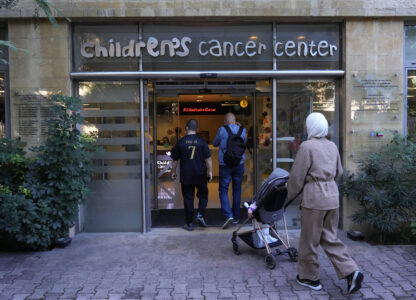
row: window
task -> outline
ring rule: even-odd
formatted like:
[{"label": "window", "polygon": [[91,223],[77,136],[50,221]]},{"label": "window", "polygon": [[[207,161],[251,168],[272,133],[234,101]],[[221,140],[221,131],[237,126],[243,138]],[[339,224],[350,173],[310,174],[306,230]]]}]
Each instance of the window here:
[{"label": "window", "polygon": [[416,139],[416,25],[406,26],[405,29],[405,73],[407,76],[407,102],[406,113],[407,120],[405,125],[407,129],[406,134],[411,138]]},{"label": "window", "polygon": [[[8,53],[7,48],[3,46],[4,47],[0,47],[0,138],[8,136],[6,127],[7,125],[6,119],[8,116],[7,109],[8,105],[7,101],[6,80],[6,74],[8,70],[8,63],[7,65]],[[0,40],[7,40],[7,29],[4,25],[0,24]]]},{"label": "window", "polygon": [[408,136],[414,138],[412,139],[416,139],[416,70],[408,70],[407,79],[407,132]]},{"label": "window", "polygon": [[6,129],[6,110],[5,91],[5,76],[4,72],[2,75],[0,72],[0,138],[6,137],[7,134]]}]

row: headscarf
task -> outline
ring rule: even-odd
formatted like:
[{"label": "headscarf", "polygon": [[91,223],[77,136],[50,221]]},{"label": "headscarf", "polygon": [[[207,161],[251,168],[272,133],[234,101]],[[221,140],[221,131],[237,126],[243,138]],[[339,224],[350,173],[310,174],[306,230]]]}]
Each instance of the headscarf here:
[{"label": "headscarf", "polygon": [[314,112],[309,115],[306,120],[306,126],[308,135],[308,139],[325,137],[328,133],[328,123],[324,115],[321,113]]}]

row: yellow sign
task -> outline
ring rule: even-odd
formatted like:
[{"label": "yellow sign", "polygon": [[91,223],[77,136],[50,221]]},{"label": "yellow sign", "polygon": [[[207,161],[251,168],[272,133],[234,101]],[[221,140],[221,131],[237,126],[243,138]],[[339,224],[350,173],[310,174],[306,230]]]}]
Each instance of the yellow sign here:
[{"label": "yellow sign", "polygon": [[240,101],[240,105],[242,108],[246,108],[248,105],[248,101],[244,99]]}]

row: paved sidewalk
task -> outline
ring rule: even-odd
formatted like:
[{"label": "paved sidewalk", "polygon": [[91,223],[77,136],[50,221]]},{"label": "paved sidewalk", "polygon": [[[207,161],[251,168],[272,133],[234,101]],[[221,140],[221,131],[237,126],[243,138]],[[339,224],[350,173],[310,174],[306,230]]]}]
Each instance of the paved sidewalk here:
[{"label": "paved sidewalk", "polygon": [[[337,279],[329,260],[321,253],[321,278],[325,289],[317,292],[297,285],[294,279],[296,275],[296,263],[290,262],[287,256],[279,257],[276,269],[270,270],[264,266],[264,251],[252,249],[241,243],[241,255],[237,256],[232,252],[231,235],[232,229],[224,231],[217,228],[210,228],[203,230],[198,228],[192,232],[187,232],[181,229],[154,229],[146,235],[136,234],[81,234],[76,236],[69,247],[45,252],[17,253],[0,253],[0,300],[13,299],[342,299],[349,298],[346,293],[346,281]],[[350,252],[362,269],[366,279],[362,289],[350,299],[416,299],[416,246],[371,246],[362,242],[353,242],[343,238],[346,242]],[[300,231],[290,231],[291,240],[296,247]]]}]

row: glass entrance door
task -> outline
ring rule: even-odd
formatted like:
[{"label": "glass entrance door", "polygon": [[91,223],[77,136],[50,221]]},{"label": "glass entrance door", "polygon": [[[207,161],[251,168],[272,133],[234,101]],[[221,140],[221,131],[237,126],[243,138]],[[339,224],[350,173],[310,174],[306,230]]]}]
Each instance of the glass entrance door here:
[{"label": "glass entrance door", "polygon": [[[207,141],[210,149],[213,163],[213,180],[208,185],[208,209],[216,209],[218,217],[222,221],[221,208],[218,191],[219,179],[219,148],[211,145],[219,129],[224,123],[224,117],[227,112],[233,112],[236,116],[237,122],[246,128],[247,134],[247,144],[244,176],[242,186],[242,201],[249,201],[254,193],[257,180],[255,170],[256,166],[257,140],[256,134],[259,126],[255,124],[257,104],[255,104],[256,90],[256,81],[238,83],[244,86],[242,90],[229,82],[199,82],[175,83],[176,90],[168,89],[160,82],[154,84],[154,128],[155,173],[153,177],[154,183],[154,193],[153,210],[179,210],[182,215],[183,203],[179,178],[174,181],[171,177],[171,169],[172,161],[170,157],[170,152],[179,139],[185,135],[185,126],[189,119],[196,119],[199,124],[199,129],[197,134]],[[232,199],[231,192],[231,184],[229,190],[229,198]],[[265,102],[267,97],[261,96]],[[195,199],[195,207],[197,207],[197,199]]]},{"label": "glass entrance door", "polygon": [[[175,144],[185,133],[185,124],[191,118],[197,119],[199,123],[199,135],[206,139],[210,145],[211,154],[213,159],[213,170],[214,180],[209,185],[209,197],[208,208],[219,209],[220,205],[218,193],[218,148],[211,145],[219,127],[223,125],[223,117],[228,110],[235,113],[238,121],[247,129],[247,143],[245,169],[242,190],[242,201],[249,201],[253,195],[272,171],[273,145],[273,130],[276,131],[277,166],[289,171],[295,159],[300,143],[306,139],[305,120],[309,113],[314,111],[321,112],[327,117],[329,124],[329,138],[338,145],[339,136],[338,95],[336,81],[332,80],[304,80],[278,81],[276,92],[276,107],[273,107],[273,92],[270,81],[256,81],[251,90],[239,90],[235,88],[223,93],[216,92],[206,93],[204,82],[192,83],[195,87],[190,91],[184,92],[184,86],[177,83],[179,89],[154,89],[154,118],[151,122],[154,126],[155,159],[156,173],[153,177],[154,193],[154,200],[152,208],[156,210],[181,210],[183,206],[179,180],[173,181],[170,176],[170,167],[172,163],[170,156],[170,151]],[[294,202],[287,210],[288,227],[298,228],[300,223],[298,206],[300,202]],[[215,108],[221,110],[214,113],[201,112],[197,114],[199,108]],[[273,113],[276,113],[276,124],[273,124]],[[240,104],[247,102],[247,107],[243,109]]]},{"label": "glass entrance door", "polygon": [[[170,157],[170,152],[180,138],[184,136],[186,123],[191,119],[197,119],[199,126],[198,135],[208,143],[213,163],[213,181],[208,184],[209,194],[208,208],[221,208],[218,193],[219,171],[219,164],[218,160],[219,148],[212,145],[213,140],[217,134],[218,128],[224,124],[224,115],[228,112],[233,112],[236,116],[238,122],[247,129],[248,134],[252,136],[253,118],[253,96],[249,94],[234,95],[226,94],[211,94],[202,93],[198,94],[186,94],[170,95],[156,94],[156,110],[157,114],[156,123],[157,130],[155,139],[157,152],[156,159],[157,201],[155,209],[183,209],[183,203],[180,191],[180,184],[179,179],[172,181],[171,176],[171,169],[172,161]],[[250,145],[246,152],[245,171],[242,187],[242,201],[248,201],[252,196],[254,184],[254,177],[253,150]],[[248,139],[251,144],[254,137],[250,136]]]}]

